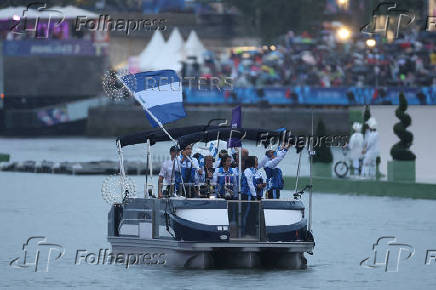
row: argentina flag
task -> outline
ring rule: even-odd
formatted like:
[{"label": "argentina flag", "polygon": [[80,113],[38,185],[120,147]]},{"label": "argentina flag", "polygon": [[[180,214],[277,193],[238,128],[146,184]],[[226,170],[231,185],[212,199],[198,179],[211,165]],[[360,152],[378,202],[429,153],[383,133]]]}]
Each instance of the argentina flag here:
[{"label": "argentina flag", "polygon": [[133,74],[134,79],[133,83],[129,78],[132,78],[132,75],[128,75],[121,78],[124,85],[128,87],[133,94],[135,99],[141,104],[145,111],[148,119],[154,128],[158,126],[158,124],[150,114],[151,114],[163,124],[175,121],[182,118],[186,117],[186,115],[183,104],[182,89],[181,81],[174,70],[162,70],[158,71],[150,71]]}]

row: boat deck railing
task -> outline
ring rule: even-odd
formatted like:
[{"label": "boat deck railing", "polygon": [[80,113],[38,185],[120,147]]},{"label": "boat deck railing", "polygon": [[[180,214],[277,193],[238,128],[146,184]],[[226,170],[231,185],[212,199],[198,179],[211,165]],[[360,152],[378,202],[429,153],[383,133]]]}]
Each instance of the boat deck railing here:
[{"label": "boat deck railing", "polygon": [[249,250],[253,252],[265,249],[286,249],[290,252],[309,252],[313,250],[315,243],[311,241],[278,242],[274,242],[244,241],[240,240],[236,241],[229,241],[224,243],[218,242],[207,242],[185,241],[177,241],[163,238],[159,239],[146,240],[135,237],[124,236],[122,237],[109,236],[108,240],[113,246],[136,247],[156,247],[170,249],[193,251],[211,251],[222,248],[232,248],[242,250]]},{"label": "boat deck railing", "polygon": [[229,200],[227,203],[227,207],[229,222],[229,234],[230,232],[229,241],[262,241],[262,233],[265,226],[265,222],[262,213],[261,206],[260,202],[256,201],[251,201]]}]

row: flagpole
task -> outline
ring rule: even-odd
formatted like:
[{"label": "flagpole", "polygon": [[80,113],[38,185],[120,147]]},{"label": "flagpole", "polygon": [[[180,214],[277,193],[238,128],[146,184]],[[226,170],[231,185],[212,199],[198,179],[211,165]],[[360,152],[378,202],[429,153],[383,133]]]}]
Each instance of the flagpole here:
[{"label": "flagpole", "polygon": [[[147,108],[143,106],[144,109],[158,125],[163,131],[170,139],[172,141],[177,145],[177,142],[169,133],[164,127],[163,125]],[[116,76],[117,78],[123,85],[128,91],[131,97],[134,98],[134,94],[131,89],[127,86],[125,84],[120,78],[117,74]]]},{"label": "flagpole", "polygon": [[241,142],[241,147],[239,147],[238,162],[238,167],[239,171],[238,178],[238,190],[239,200],[241,200],[241,185],[242,167],[242,144]]},{"label": "flagpole", "polygon": [[[162,123],[144,106],[142,106],[144,109],[158,125],[163,131],[170,139],[170,140],[174,142],[174,143],[178,148],[178,144],[177,142],[169,133],[164,127]],[[117,78],[128,91],[131,97],[135,99],[134,94],[131,89],[127,86],[125,84],[120,78],[119,76],[115,74]],[[181,181],[184,192],[186,198],[186,189],[184,183],[182,175],[181,177]],[[180,164],[178,158],[177,160],[178,164],[180,169],[181,169]],[[150,174],[152,174],[151,171]]]},{"label": "flagpole", "polygon": [[[146,150],[147,150],[146,157],[146,166],[145,170],[146,182],[144,192],[144,198],[148,198],[149,197],[148,192],[148,177],[147,170],[149,166],[150,154],[150,141],[151,140],[147,139],[147,143]],[[149,172],[150,175],[153,173]]]},{"label": "flagpole", "polygon": [[[169,133],[163,126],[163,124],[147,109],[149,108],[143,107],[145,110],[159,126],[163,131],[170,139],[172,141],[177,145],[177,142]],[[130,94],[133,96],[132,92],[129,89]]]}]

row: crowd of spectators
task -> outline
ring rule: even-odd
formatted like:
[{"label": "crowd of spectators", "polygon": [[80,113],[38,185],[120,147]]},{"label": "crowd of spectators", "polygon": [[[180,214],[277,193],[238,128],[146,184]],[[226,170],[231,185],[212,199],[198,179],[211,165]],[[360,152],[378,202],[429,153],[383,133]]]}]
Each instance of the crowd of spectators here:
[{"label": "crowd of spectators", "polygon": [[206,58],[203,65],[194,64],[186,73],[193,75],[233,77],[234,87],[274,87],[289,86],[336,87],[396,87],[400,86],[409,87],[436,87],[436,37],[431,33],[412,31],[389,43],[381,38],[377,38],[375,47],[369,47],[366,42],[367,38],[355,38],[345,43],[337,43],[333,34],[323,33],[317,36],[312,36],[307,33],[297,36],[291,32],[286,35],[279,44],[256,48],[234,49],[227,57],[219,59],[215,57]]}]

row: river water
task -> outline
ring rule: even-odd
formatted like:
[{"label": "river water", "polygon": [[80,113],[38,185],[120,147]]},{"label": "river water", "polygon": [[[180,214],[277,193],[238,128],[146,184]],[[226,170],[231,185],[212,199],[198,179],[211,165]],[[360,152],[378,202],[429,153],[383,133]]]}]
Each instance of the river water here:
[{"label": "river water", "polygon": [[[78,287],[89,289],[105,288],[110,289],[232,289],[240,288],[305,289],[433,289],[436,285],[436,262],[425,265],[427,249],[436,249],[436,201],[314,193],[313,198],[313,230],[316,242],[313,256],[306,255],[309,269],[296,271],[284,270],[191,270],[169,269],[156,266],[133,266],[127,269],[122,265],[92,265],[84,263],[75,266],[76,251],[80,249],[92,252],[111,247],[106,240],[108,205],[101,198],[100,191],[104,176],[79,176],[0,172],[0,288],[25,289],[56,289]],[[115,154],[104,150],[113,146],[112,140],[67,139],[37,140],[1,139],[0,152],[12,152],[14,159],[44,159],[58,161],[70,161],[99,160],[103,157],[114,158]],[[22,246],[30,236],[45,236],[48,242],[62,245],[65,250],[64,257],[50,263],[48,272],[42,271],[34,272],[33,267],[23,268],[13,268],[9,264],[14,258],[22,256]],[[398,272],[385,272],[383,267],[370,269],[360,266],[360,262],[371,254],[373,244],[380,236],[396,236],[398,243],[405,243],[415,248],[415,254],[406,261],[402,255]],[[141,176],[133,176],[138,188],[142,188],[145,178]],[[14,141],[15,147],[5,146],[10,144]],[[303,199],[307,205],[307,196]],[[65,149],[56,146],[64,145]],[[283,196],[289,198],[289,193]]]}]

